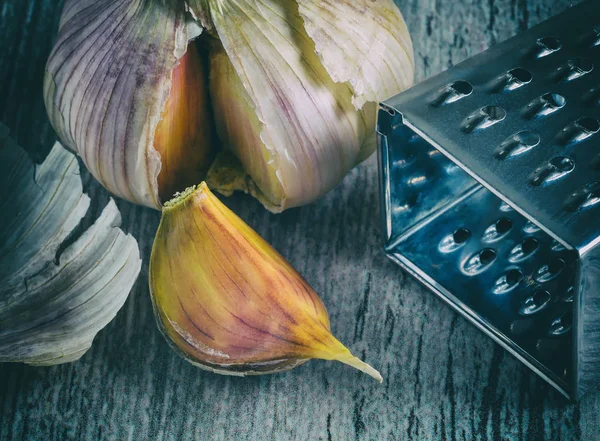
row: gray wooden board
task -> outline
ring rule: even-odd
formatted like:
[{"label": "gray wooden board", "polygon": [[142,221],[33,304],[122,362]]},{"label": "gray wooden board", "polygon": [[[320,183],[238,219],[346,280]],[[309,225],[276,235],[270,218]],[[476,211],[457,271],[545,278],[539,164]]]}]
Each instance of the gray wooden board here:
[{"label": "gray wooden board", "polygon": [[[268,440],[434,440],[544,440],[600,440],[600,392],[592,392],[576,405],[568,401],[383,256],[378,228],[377,171],[374,157],[349,174],[345,181],[317,203],[279,215],[269,214],[250,198],[240,195],[225,201],[290,261],[322,296],[329,309],[333,331],[349,348],[382,371],[385,380],[382,385],[340,363],[313,361],[285,374],[244,379],[217,376],[197,369],[170,350],[155,324],[147,289],[147,262],[160,214],[119,200],[124,227],[139,240],[145,267],[127,303],[114,321],[98,335],[92,348],[79,362],[47,369],[7,364],[0,366],[0,440]],[[418,81],[428,77],[570,6],[568,0],[398,0],[414,39]],[[44,65],[58,23],[60,0],[0,0],[0,118],[37,160],[43,157],[54,137],[44,111],[41,88]],[[84,172],[85,184],[94,201],[90,214],[97,214],[109,196]]]}]

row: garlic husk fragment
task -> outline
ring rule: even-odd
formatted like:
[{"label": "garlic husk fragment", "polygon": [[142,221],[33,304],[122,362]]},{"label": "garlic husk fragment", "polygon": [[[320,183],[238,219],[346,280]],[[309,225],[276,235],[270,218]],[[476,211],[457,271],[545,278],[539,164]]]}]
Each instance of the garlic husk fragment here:
[{"label": "garlic husk fragment", "polygon": [[[155,133],[161,119],[170,117],[163,114],[173,87],[186,87],[186,93],[196,97],[196,107],[201,114],[197,118],[199,136],[178,136],[192,138],[196,144],[184,148],[212,151],[211,119],[203,85],[188,88],[184,83],[172,84],[173,70],[186,52],[190,41],[199,36],[203,29],[189,16],[183,1],[129,0],[65,0],[58,37],[48,62],[44,85],[44,96],[49,117],[63,145],[79,155],[92,175],[113,194],[136,203],[159,209],[161,205],[161,196],[172,195],[172,188],[159,189],[159,175],[161,171],[161,154],[154,147]],[[202,161],[212,159],[211,154],[190,156],[182,166],[195,167],[200,171],[188,185],[198,182],[210,164]],[[163,148],[183,148],[179,143],[163,140]]]},{"label": "garlic husk fragment", "polygon": [[90,200],[83,192],[76,158],[57,143],[42,165],[35,166],[26,153],[11,141],[5,141],[0,151],[0,197],[3,216],[0,220],[0,362],[23,362],[34,365],[53,365],[77,360],[89,349],[96,334],[109,323],[123,305],[140,271],[141,263],[136,240],[119,230],[120,214],[114,202],[110,201],[94,224],[70,245],[63,243],[71,240],[76,228],[86,213]]},{"label": "garlic husk fragment", "polygon": [[303,20],[307,33],[314,42],[316,51],[322,64],[335,82],[349,84],[353,92],[353,104],[360,109],[367,102],[377,103],[390,97],[411,85],[414,79],[414,59],[412,43],[406,24],[398,8],[392,0],[297,0],[299,13]]},{"label": "garlic husk fragment", "polygon": [[186,0],[186,6],[192,15],[202,26],[206,30],[212,33],[213,29],[213,26],[211,22],[208,4],[209,0]]},{"label": "garlic husk fragment", "polygon": [[165,205],[150,259],[150,292],[159,326],[170,343],[187,359],[198,366],[221,374],[242,375],[270,373],[290,369],[311,358],[342,361],[380,380],[379,372],[352,355],[331,333],[327,312],[319,297],[291,265],[255,232],[212,194],[203,182],[196,188],[192,187]]},{"label": "garlic husk fragment", "polygon": [[[342,13],[334,20],[335,28],[329,30],[315,15],[333,8],[319,2],[298,2],[294,0],[208,0],[212,24],[224,50],[214,50],[211,55],[211,95],[216,117],[217,130],[223,145],[234,153],[249,179],[236,179],[223,184],[218,177],[224,173],[214,166],[207,177],[210,187],[226,194],[238,189],[250,192],[269,209],[275,212],[314,201],[338,184],[349,170],[372,153],[375,147],[375,102],[393,95],[410,86],[413,80],[413,52],[406,26],[398,9],[391,1],[372,2],[353,12],[354,0],[337,2]],[[329,35],[343,29],[343,38]],[[232,183],[245,183],[241,188],[233,188]],[[367,50],[369,45],[377,46],[372,53]],[[343,39],[356,40],[354,45]]]}]

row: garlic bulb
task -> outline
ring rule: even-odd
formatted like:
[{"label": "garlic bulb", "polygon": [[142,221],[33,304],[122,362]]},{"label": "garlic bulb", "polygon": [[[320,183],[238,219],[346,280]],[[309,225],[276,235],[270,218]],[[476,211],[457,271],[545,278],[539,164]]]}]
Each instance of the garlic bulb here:
[{"label": "garlic bulb", "polygon": [[[111,192],[130,201],[157,208],[175,192],[206,178],[210,186],[227,195],[236,189],[250,192],[273,212],[311,202],[335,186],[350,169],[370,155],[375,147],[375,104],[413,84],[413,52],[406,25],[392,0],[66,0],[56,44],[48,62],[44,96],[50,119],[64,144],[80,155],[92,174]],[[222,150],[214,162],[217,146]]]},{"label": "garlic bulb", "polygon": [[42,165],[35,166],[25,151],[10,141],[0,151],[0,194],[3,214],[0,220],[0,362],[23,362],[35,365],[54,365],[78,359],[89,349],[96,333],[108,324],[123,305],[140,271],[141,262],[136,241],[119,229],[120,213],[112,199],[94,224],[78,237],[74,234],[91,201],[83,192],[76,158],[57,143]]},{"label": "garlic bulb", "polygon": [[218,373],[236,375],[262,374],[290,369],[312,358],[342,361],[382,381],[377,371],[354,356],[331,334],[327,312],[318,296],[301,276],[264,240],[211,193],[204,182],[196,188],[192,187],[165,205],[151,254],[149,275],[150,291],[159,326],[170,343],[187,359],[198,366]]}]

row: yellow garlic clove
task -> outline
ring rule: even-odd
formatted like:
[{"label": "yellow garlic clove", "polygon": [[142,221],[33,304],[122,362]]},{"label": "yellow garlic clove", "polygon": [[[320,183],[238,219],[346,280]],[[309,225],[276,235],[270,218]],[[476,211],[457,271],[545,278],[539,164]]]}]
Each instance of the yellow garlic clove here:
[{"label": "yellow garlic clove", "polygon": [[355,357],[331,334],[327,312],[318,295],[282,256],[212,194],[203,182],[197,187],[190,188],[165,205],[150,259],[150,291],[159,326],[171,344],[191,362],[201,367],[221,374],[242,375],[269,373],[289,369],[312,358],[341,361],[358,369],[381,381],[381,376],[375,369]]}]

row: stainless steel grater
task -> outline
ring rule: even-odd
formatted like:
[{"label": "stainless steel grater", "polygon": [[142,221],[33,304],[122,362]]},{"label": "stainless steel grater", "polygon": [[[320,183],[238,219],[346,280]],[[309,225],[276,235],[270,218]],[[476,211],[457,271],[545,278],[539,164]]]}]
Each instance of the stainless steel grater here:
[{"label": "stainless steel grater", "polygon": [[381,202],[386,254],[568,397],[577,399],[600,381],[600,129],[600,2],[590,0],[462,63],[381,104],[378,119]]}]

